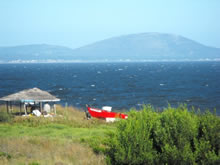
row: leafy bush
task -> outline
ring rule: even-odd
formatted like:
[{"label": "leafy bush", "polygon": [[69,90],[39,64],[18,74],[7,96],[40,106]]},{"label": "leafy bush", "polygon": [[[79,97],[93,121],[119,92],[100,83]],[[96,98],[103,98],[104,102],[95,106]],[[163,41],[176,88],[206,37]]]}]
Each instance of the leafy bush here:
[{"label": "leafy bush", "polygon": [[193,112],[189,112],[186,106],[179,106],[177,109],[169,107],[162,112],[157,112],[150,106],[144,106],[142,111],[139,112],[135,111],[131,111],[127,120],[123,120],[118,123],[116,132],[108,135],[108,138],[105,144],[106,146],[105,153],[108,158],[108,163],[113,164],[198,164],[218,164],[220,161],[219,148],[220,150],[220,121],[219,117],[209,112],[202,114],[197,114]]},{"label": "leafy bush", "polygon": [[219,116],[214,115],[211,113],[210,112],[206,112],[206,113],[200,116],[199,121],[198,135],[196,139],[194,140],[196,149],[196,151],[195,153],[197,158],[197,162],[204,164],[213,164],[216,162],[218,162],[220,164],[220,139],[220,123]]},{"label": "leafy bush", "polygon": [[0,152],[0,159],[2,157],[6,157],[7,159],[11,159],[13,157],[9,154],[4,152]]}]

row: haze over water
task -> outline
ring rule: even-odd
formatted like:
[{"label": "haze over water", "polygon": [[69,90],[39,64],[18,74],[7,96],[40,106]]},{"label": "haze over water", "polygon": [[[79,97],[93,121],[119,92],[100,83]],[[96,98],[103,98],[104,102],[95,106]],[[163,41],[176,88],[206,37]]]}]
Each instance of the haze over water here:
[{"label": "haze over water", "polygon": [[67,104],[81,108],[85,108],[85,104],[89,104],[96,107],[107,106],[112,106],[114,110],[124,109],[128,110],[133,107],[140,108],[142,104],[151,104],[156,108],[161,109],[168,106],[168,102],[172,106],[176,106],[181,103],[185,103],[189,106],[193,106],[202,110],[208,109],[212,110],[216,108],[217,114],[220,114],[220,62],[148,62],[144,63],[76,63],[54,64],[0,64],[0,97],[17,92],[24,89],[36,87],[48,91],[61,99],[60,104],[64,105]]}]

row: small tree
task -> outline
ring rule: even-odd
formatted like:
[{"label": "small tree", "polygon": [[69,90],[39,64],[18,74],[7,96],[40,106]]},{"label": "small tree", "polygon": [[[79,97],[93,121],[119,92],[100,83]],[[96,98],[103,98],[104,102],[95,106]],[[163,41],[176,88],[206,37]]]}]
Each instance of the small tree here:
[{"label": "small tree", "polygon": [[108,162],[111,164],[198,164],[218,164],[220,161],[219,151],[220,139],[220,121],[218,116],[210,113],[202,114],[198,114],[188,111],[186,106],[179,106],[177,109],[169,107],[162,112],[155,112],[151,106],[144,106],[142,111],[139,112],[135,111],[130,111],[128,120],[123,120],[118,123],[116,132],[109,135],[107,142],[106,154],[108,158]]}]

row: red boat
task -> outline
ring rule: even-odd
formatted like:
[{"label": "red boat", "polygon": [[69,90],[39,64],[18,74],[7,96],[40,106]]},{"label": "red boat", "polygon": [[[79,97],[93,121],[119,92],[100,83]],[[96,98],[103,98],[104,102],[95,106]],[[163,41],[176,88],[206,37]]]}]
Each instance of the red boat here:
[{"label": "red boat", "polygon": [[87,107],[88,111],[91,116],[94,117],[104,119],[106,119],[107,123],[109,121],[115,121],[117,119],[127,119],[128,117],[128,115],[122,113],[112,112],[110,111],[112,110],[107,109],[109,110],[103,110],[104,108],[102,109],[92,108],[88,106]]}]

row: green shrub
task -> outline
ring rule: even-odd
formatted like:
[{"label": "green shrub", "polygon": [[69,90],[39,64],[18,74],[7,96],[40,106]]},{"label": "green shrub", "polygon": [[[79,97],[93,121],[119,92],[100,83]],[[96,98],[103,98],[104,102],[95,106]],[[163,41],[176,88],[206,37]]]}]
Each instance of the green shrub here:
[{"label": "green shrub", "polygon": [[158,113],[152,111],[151,107],[144,107],[144,110],[141,112],[131,111],[127,120],[123,120],[120,122],[118,124],[116,133],[111,135],[107,144],[109,148],[106,152],[110,162],[113,164],[154,164],[157,159],[157,150],[153,146],[153,139],[151,138],[153,130],[157,128],[159,123],[158,117],[159,117]]},{"label": "green shrub", "polygon": [[204,114],[197,114],[193,112],[189,112],[186,106],[180,106],[177,108],[171,108],[170,106],[162,112],[157,112],[150,106],[144,106],[142,111],[139,112],[135,111],[131,111],[127,120],[120,121],[117,125],[117,132],[109,134],[105,144],[106,146],[105,153],[109,164],[198,164],[218,164],[220,161],[219,151],[220,139],[220,122],[219,117],[209,112]]},{"label": "green shrub", "polygon": [[164,110],[160,115],[160,122],[161,124],[159,129],[158,130],[159,133],[151,138],[155,139],[155,142],[158,148],[159,146],[160,160],[162,162],[166,162],[169,164],[176,164],[179,162],[186,163],[190,163],[194,162],[193,147],[192,148],[194,137],[198,136],[197,135],[198,123],[197,116],[193,114],[188,112],[186,107],[182,106],[180,106],[180,107],[176,109],[169,107],[170,108]]},{"label": "green shrub", "polygon": [[2,157],[6,157],[7,159],[11,159],[13,157],[9,154],[4,152],[0,152],[0,159]]},{"label": "green shrub", "polygon": [[0,122],[10,122],[12,118],[12,115],[2,111],[0,111]]},{"label": "green shrub", "polygon": [[27,165],[41,165],[37,162],[32,162]]},{"label": "green shrub", "polygon": [[220,164],[220,156],[219,158],[220,150],[220,123],[219,116],[213,115],[213,114],[209,112],[205,112],[207,113],[200,115],[199,122],[198,135],[195,139],[194,141],[195,143],[196,151],[195,153],[197,158],[197,162],[201,163],[202,164],[213,164],[213,163],[218,161]]}]

